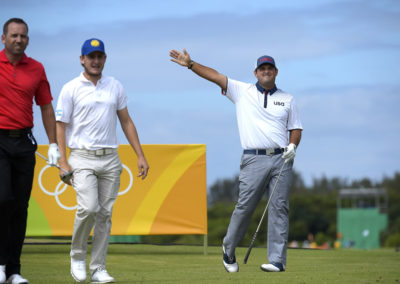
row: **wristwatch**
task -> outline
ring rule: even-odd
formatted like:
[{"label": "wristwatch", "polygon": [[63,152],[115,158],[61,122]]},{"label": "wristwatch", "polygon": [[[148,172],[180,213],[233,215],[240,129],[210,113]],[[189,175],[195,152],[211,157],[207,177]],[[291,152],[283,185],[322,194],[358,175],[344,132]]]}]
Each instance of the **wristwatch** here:
[{"label": "wristwatch", "polygon": [[188,69],[192,69],[192,67],[195,62],[192,60],[191,60],[188,65],[187,67]]}]

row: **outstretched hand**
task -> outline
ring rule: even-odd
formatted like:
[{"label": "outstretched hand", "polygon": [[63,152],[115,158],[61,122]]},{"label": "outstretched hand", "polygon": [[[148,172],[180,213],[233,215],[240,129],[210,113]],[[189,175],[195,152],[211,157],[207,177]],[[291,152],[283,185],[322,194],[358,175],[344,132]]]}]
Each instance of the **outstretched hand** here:
[{"label": "outstretched hand", "polygon": [[183,49],[183,53],[180,52],[176,50],[172,50],[170,51],[171,61],[176,63],[182,66],[187,67],[188,67],[191,61],[191,60],[190,56],[186,50],[187,49]]}]

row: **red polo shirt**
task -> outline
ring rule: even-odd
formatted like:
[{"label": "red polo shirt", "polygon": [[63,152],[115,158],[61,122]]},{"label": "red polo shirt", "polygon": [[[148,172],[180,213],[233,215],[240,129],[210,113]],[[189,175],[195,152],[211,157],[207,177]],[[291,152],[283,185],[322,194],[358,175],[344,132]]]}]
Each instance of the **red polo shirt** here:
[{"label": "red polo shirt", "polygon": [[49,83],[48,83],[44,68],[41,63],[29,57],[24,54],[22,58],[15,66],[7,59],[4,49],[0,52],[0,129],[20,129],[33,127],[33,98],[37,105],[45,105],[51,103],[52,99]]}]

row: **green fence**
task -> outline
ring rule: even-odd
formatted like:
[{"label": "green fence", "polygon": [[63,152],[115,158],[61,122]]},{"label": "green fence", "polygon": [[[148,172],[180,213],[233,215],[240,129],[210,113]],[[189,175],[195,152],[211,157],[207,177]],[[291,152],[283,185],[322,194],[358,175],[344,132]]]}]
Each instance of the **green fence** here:
[{"label": "green fence", "polygon": [[112,243],[141,243],[141,237],[136,235],[111,235],[109,240],[111,244]]},{"label": "green fence", "polygon": [[380,248],[380,233],[387,228],[388,220],[387,214],[380,213],[378,208],[346,208],[344,209],[338,209],[338,231],[341,235],[341,243],[343,248],[350,247],[368,249]]}]

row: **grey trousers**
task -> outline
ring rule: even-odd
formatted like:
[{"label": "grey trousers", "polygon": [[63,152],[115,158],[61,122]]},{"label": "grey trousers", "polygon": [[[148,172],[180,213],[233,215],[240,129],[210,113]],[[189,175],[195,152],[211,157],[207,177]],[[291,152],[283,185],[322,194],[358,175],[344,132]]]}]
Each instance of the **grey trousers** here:
[{"label": "grey trousers", "polygon": [[[235,255],[235,249],[244,236],[251,221],[252,215],[263,195],[267,190],[268,198],[272,191],[284,161],[281,154],[271,156],[265,155],[255,155],[247,154],[242,156],[240,169],[239,182],[239,196],[238,201],[234,210],[225,236],[223,242],[226,252],[230,256]],[[285,268],[286,264],[287,246],[289,227],[289,194],[292,177],[293,160],[285,165],[280,177],[275,191],[270,202],[268,210],[268,230],[267,253],[268,261],[282,263]],[[263,204],[264,208],[267,204]]]},{"label": "grey trousers", "polygon": [[69,159],[69,163],[74,171],[72,183],[77,195],[77,209],[74,224],[70,255],[73,260],[86,260],[86,255],[88,247],[87,242],[92,228],[93,232],[91,259],[89,267],[91,272],[101,266],[105,266],[106,256],[108,248],[109,239],[111,228],[112,209],[117,197],[120,183],[120,177],[122,170],[122,165],[119,158],[116,148],[114,153],[99,156],[80,150],[72,150]]}]

